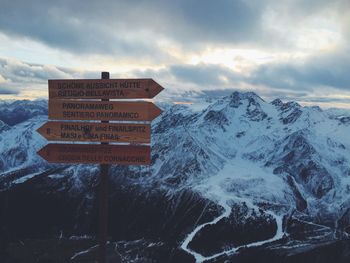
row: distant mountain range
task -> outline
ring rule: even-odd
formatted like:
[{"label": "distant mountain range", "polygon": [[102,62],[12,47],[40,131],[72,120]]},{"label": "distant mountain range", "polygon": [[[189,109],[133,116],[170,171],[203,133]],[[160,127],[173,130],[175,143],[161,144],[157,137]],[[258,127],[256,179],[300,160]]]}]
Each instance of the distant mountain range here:
[{"label": "distant mountain range", "polygon": [[[252,92],[244,93],[235,92],[230,95],[219,99],[208,99],[192,105],[178,105],[163,104],[164,113],[152,123],[152,165],[148,167],[113,166],[110,172],[110,203],[109,234],[114,245],[114,253],[125,262],[308,262],[311,257],[318,262],[327,262],[322,253],[326,252],[337,262],[348,262],[350,256],[350,111],[337,109],[323,110],[318,107],[303,107],[295,102],[283,102],[278,99],[268,103]],[[36,131],[47,119],[47,101],[21,101],[7,102],[1,101],[0,106],[0,231],[4,243],[3,256],[11,259],[10,244],[24,238],[36,239],[84,237],[95,235],[97,213],[96,190],[99,170],[97,165],[49,165],[35,153],[47,143]],[[77,254],[78,249],[68,257],[75,262],[90,252]]]}]

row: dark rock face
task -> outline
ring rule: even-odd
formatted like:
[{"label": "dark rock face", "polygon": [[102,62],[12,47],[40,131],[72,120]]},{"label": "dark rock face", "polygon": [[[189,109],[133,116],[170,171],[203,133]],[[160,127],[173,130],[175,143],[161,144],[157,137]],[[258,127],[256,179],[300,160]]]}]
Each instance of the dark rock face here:
[{"label": "dark rock face", "polygon": [[281,111],[280,116],[280,121],[285,125],[291,124],[297,121],[302,114],[301,106],[298,103],[294,102],[290,102],[284,103],[279,99],[275,99],[275,100],[271,102],[271,104],[278,108]]},{"label": "dark rock face", "polygon": [[231,108],[236,108],[240,107],[243,103],[245,101],[249,102],[248,103],[246,110],[246,117],[252,121],[261,121],[267,118],[267,114],[263,111],[261,107],[260,102],[264,102],[258,95],[253,92],[241,93],[237,92],[233,92],[230,96],[225,98],[228,100],[228,106],[233,107]]},{"label": "dark rock face", "polygon": [[334,182],[332,178],[326,169],[313,161],[309,161],[306,166],[301,169],[299,175],[300,179],[304,181],[304,184],[308,185],[310,190],[316,197],[320,198],[322,197],[334,187]]},{"label": "dark rock face", "polygon": [[267,164],[269,166],[271,162],[278,165],[274,170],[275,173],[284,173],[284,172],[293,176],[297,182],[299,182],[307,188],[315,197],[320,198],[327,194],[334,186],[334,181],[331,175],[319,160],[321,159],[313,146],[309,142],[307,138],[308,135],[303,131],[298,131],[284,138],[286,139],[280,144],[283,145],[283,151],[275,156],[276,157]]},{"label": "dark rock face", "polygon": [[270,103],[273,105],[279,107],[281,107],[283,104],[282,100],[277,98],[277,99],[274,100]]},{"label": "dark rock face", "polygon": [[263,102],[263,98],[262,100],[256,93],[252,92],[241,93],[236,91],[229,96],[228,97],[224,97],[229,100],[229,104],[228,105],[233,108],[237,108],[241,105],[243,104],[242,100],[248,100],[252,102],[255,101],[257,104],[259,100],[260,101]]},{"label": "dark rock face", "polygon": [[295,197],[296,203],[296,209],[299,211],[305,211],[303,210],[307,209],[307,202],[300,192],[292,176],[290,175],[287,176],[287,181],[292,190]]},{"label": "dark rock face", "polygon": [[[313,154],[316,152],[312,145],[310,144],[306,138],[307,134],[306,134],[302,131],[297,131],[286,138],[287,141],[288,139],[288,142],[284,148],[283,150],[285,151],[285,152],[294,150],[298,155],[297,158],[300,158],[300,160],[303,160],[304,158]],[[295,160],[290,160],[293,161],[297,161]]]},{"label": "dark rock face", "polygon": [[299,104],[295,102],[285,102],[287,103],[283,103],[281,106],[281,110],[285,112],[290,110],[291,109],[301,108],[300,104]]},{"label": "dark rock face", "polygon": [[203,255],[208,256],[218,253],[224,250],[228,250],[231,248],[241,246],[253,242],[270,238],[275,234],[277,228],[276,223],[271,216],[265,214],[261,211],[250,210],[245,204],[241,206],[234,205],[231,212],[230,217],[222,219],[214,225],[207,225],[201,230],[189,244],[191,249]]},{"label": "dark rock face", "polygon": [[224,113],[220,111],[215,111],[212,110],[208,111],[204,117],[205,120],[224,129],[224,126],[229,124],[229,122],[227,118]]},{"label": "dark rock face", "polygon": [[229,106],[233,108],[237,108],[242,104],[241,100],[241,96],[239,92],[234,92],[230,95],[230,99]]},{"label": "dark rock face", "polygon": [[267,118],[267,114],[263,111],[260,105],[255,99],[251,98],[249,98],[249,102],[246,115],[248,116],[250,120],[255,121],[261,121]]},{"label": "dark rock face", "polygon": [[350,117],[342,117],[341,119],[340,117],[340,122],[343,124],[350,124]]},{"label": "dark rock face", "polygon": [[292,109],[294,110],[285,117],[281,118],[282,123],[286,125],[286,124],[290,124],[293,123],[301,116],[302,112],[300,109],[296,108],[297,109]]}]

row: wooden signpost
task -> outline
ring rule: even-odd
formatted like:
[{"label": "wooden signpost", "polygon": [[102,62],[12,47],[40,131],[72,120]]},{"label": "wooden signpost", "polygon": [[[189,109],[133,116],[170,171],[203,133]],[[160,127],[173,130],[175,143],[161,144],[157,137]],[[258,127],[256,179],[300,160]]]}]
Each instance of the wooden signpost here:
[{"label": "wooden signpost", "polygon": [[[148,99],[152,98],[162,91],[163,87],[151,79],[109,79],[109,72],[102,72],[101,79],[83,79],[49,80],[49,119],[54,120],[46,123],[36,131],[50,141],[97,142],[102,144],[87,144],[55,143],[49,144],[38,151],[39,155],[50,163],[65,163],[100,164],[99,197],[99,263],[105,263],[106,258],[108,199],[108,172],[111,164],[128,165],[151,165],[151,150],[149,145],[151,132],[150,122],[161,114],[161,110],[151,102],[143,101],[109,101],[109,99]],[[117,143],[124,143],[123,145]]]}]

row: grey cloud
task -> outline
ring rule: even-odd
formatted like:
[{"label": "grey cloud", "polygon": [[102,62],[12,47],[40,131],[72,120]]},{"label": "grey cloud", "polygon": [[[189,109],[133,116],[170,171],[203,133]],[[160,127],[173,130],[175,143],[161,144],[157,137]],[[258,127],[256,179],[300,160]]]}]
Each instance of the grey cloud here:
[{"label": "grey cloud", "polygon": [[[16,59],[0,58],[0,95],[19,95],[23,92],[35,94],[34,90],[39,91],[43,91],[47,90],[47,85],[48,79],[72,79],[99,78],[101,73],[94,71],[77,71],[70,68],[58,67],[51,65],[47,65],[27,63]],[[117,77],[116,75],[111,77]]]},{"label": "grey cloud", "polygon": [[[141,36],[145,32],[153,32],[155,36],[164,36],[188,47],[192,44],[200,44],[208,42],[219,43],[223,41],[248,42],[255,40],[262,30],[261,24],[262,4],[249,4],[250,1],[240,0],[224,0],[220,1],[204,0],[200,1],[190,0],[168,1],[156,0],[152,1],[114,0],[94,1],[70,1],[66,0],[54,1],[42,1],[6,0],[1,3],[0,16],[0,30],[12,35],[28,37],[45,43],[51,46],[65,49],[70,51],[79,52],[127,55],[136,56],[143,56],[147,55],[158,56],[159,50],[155,45],[155,39],[149,39]],[[141,34],[134,39],[127,34]]]},{"label": "grey cloud", "polygon": [[182,36],[186,42],[186,38],[194,38],[198,41],[221,42],[234,41],[239,43],[242,42],[249,42],[256,39],[262,30],[261,20],[262,8],[262,4],[248,5],[249,1],[239,0],[234,1],[230,0],[215,1],[205,0],[199,2],[194,0],[185,0],[181,1],[172,1],[175,6],[175,10],[177,10],[178,18],[183,18],[183,22],[174,24],[176,29]]},{"label": "grey cloud", "polygon": [[[274,49],[278,49],[279,45],[284,50],[288,49],[299,48],[296,40],[299,36],[299,34],[305,34],[305,29],[316,29],[319,22],[319,27],[325,30],[340,33],[346,42],[350,42],[350,1],[348,0],[296,0],[286,0],[282,1],[278,0],[266,0],[269,2],[266,4],[268,12],[273,11],[272,14],[274,13],[276,26],[280,28],[281,32],[270,32],[270,44]],[[342,45],[337,42],[338,48]]]},{"label": "grey cloud", "polygon": [[0,82],[0,95],[12,95],[12,94],[14,95],[20,93],[18,92],[20,91],[13,88],[9,87],[5,87],[8,85],[4,84],[1,84]]},{"label": "grey cloud", "polygon": [[319,102],[326,103],[350,103],[350,99],[346,98],[331,98],[319,97],[315,97],[313,98],[305,98],[304,101],[307,102],[312,102],[321,103]]},{"label": "grey cloud", "polygon": [[252,70],[249,75],[242,75],[224,66],[208,64],[188,65],[176,64],[178,65],[172,65],[161,71],[148,71],[145,75],[157,76],[164,79],[175,78],[179,85],[187,83],[191,83],[205,90],[215,87],[222,88],[231,85],[235,88],[239,88],[242,83],[252,86],[264,86],[269,88],[271,94],[265,91],[267,97],[280,96],[284,98],[301,98],[306,97],[311,93],[318,90],[320,87],[324,88],[348,91],[350,91],[350,76],[349,72],[350,64],[350,49],[341,49],[330,52],[317,54],[304,59],[274,62],[261,65]]},{"label": "grey cloud", "polygon": [[242,77],[233,71],[225,67],[217,65],[212,65],[203,64],[199,65],[174,65],[169,68],[170,73],[176,77],[179,81],[183,81],[190,82],[200,85],[204,85],[204,87],[215,85],[222,85],[226,83],[224,78],[231,82],[239,81]]},{"label": "grey cloud", "polygon": [[48,79],[81,78],[98,78],[101,74],[98,72],[94,72],[90,71],[80,72],[70,69],[48,65],[33,64],[24,62],[14,59],[10,59],[0,58],[0,94],[18,94],[22,91],[24,91],[34,87],[38,88],[42,86],[46,86]]},{"label": "grey cloud", "polygon": [[295,62],[273,63],[263,65],[255,70],[247,81],[253,84],[260,84],[281,89],[298,90],[312,90],[321,87],[330,87],[350,91],[350,75],[348,71],[350,67],[350,53],[345,50],[341,52],[329,53],[311,57],[306,61],[302,63]]},{"label": "grey cloud", "polygon": [[331,0],[333,1],[325,0],[307,0],[309,1],[301,0],[286,0],[282,2],[277,0],[273,0],[278,7],[279,3],[284,5],[286,9],[290,10],[290,15],[301,17],[302,16],[311,16],[317,13],[324,11],[334,11],[338,13],[339,11],[343,11],[350,6],[348,0]]},{"label": "grey cloud", "polygon": [[189,65],[185,64],[176,64],[163,69],[157,70],[133,71],[131,76],[138,77],[149,77],[157,79],[172,79],[177,82],[179,86],[187,84],[192,84],[197,85],[205,89],[212,87],[218,87],[223,86],[228,84],[226,83],[235,83],[243,80],[243,77],[236,72],[226,67],[218,65],[206,64]]},{"label": "grey cloud", "polygon": [[[127,0],[75,1],[65,0],[49,1],[3,0],[0,9],[0,31],[13,36],[30,38],[45,43],[50,46],[81,54],[100,54],[113,56],[117,59],[124,58],[135,58],[156,61],[168,61],[173,59],[164,46],[159,46],[158,39],[172,40],[186,52],[193,51],[198,52],[209,45],[217,47],[235,45],[255,47],[263,47],[269,49],[280,49],[291,43],[275,32],[269,31],[264,23],[266,10],[273,9],[293,25],[301,25],[306,18],[327,10],[344,10],[349,7],[346,0],[312,0],[308,1],[296,0],[288,0],[284,1],[274,0],[259,1],[255,0],[222,0],[218,1],[208,0],[178,0],[174,1],[152,0]],[[344,24],[344,31],[349,30],[345,19]]]},{"label": "grey cloud", "polygon": [[[112,56],[128,54],[141,57],[153,55],[154,56],[161,56],[159,50],[147,39],[138,38],[136,40],[124,35],[133,31],[133,26],[119,22],[127,19],[129,10],[125,10],[124,6],[125,4],[114,1],[70,1],[66,0],[56,1],[43,1],[35,0],[31,1],[17,0],[6,0],[1,2],[0,17],[0,31],[16,37],[24,37],[39,41],[53,47],[63,49],[73,53],[84,54],[107,54]],[[129,9],[133,5],[128,5]]]},{"label": "grey cloud", "polygon": [[215,89],[203,90],[202,93],[205,96],[213,98],[222,97],[227,96],[231,94],[235,91],[240,90],[237,88],[232,87],[232,88],[219,89]]},{"label": "grey cloud", "polygon": [[[186,90],[176,89],[181,92],[172,96],[182,96],[184,101],[185,98],[197,99],[204,97],[216,97],[225,96],[236,90],[246,91],[248,86],[250,90],[256,92],[262,97],[268,101],[279,98],[285,101],[294,101],[311,102],[316,104],[321,103],[346,103],[350,100],[346,99],[319,97],[315,97],[315,93],[321,86],[330,92],[334,91],[334,89],[343,90],[350,90],[350,76],[346,71],[350,66],[350,59],[343,55],[339,54],[325,54],[325,55],[313,58],[303,64],[290,63],[278,64],[270,64],[258,67],[250,76],[244,76],[223,66],[202,64],[196,65],[173,65],[166,69],[157,71],[149,70],[142,72],[134,72],[134,75],[140,77],[152,77],[156,79],[166,80],[172,78],[179,87],[189,84],[200,89],[190,90],[185,94]],[[259,88],[258,91],[253,88],[260,85],[268,86],[265,88]],[[229,83],[225,83],[220,76],[226,77]]]},{"label": "grey cloud", "polygon": [[43,83],[47,82],[47,79],[66,78],[72,77],[72,73],[67,70],[66,72],[64,69],[49,65],[43,65],[26,63],[18,60],[12,59],[8,59],[0,58],[0,74],[7,80],[12,83]]},{"label": "grey cloud", "polygon": [[[159,70],[155,70],[137,71],[131,72],[131,76],[138,77],[150,77],[162,84],[171,82],[175,85],[165,85],[167,93],[163,91],[163,95],[175,97],[180,96],[182,100],[190,98],[195,99],[206,97],[214,97],[225,96],[231,93],[235,90],[247,90],[242,84],[249,84],[254,92],[254,85],[259,85],[263,84],[272,87],[267,89],[259,89],[258,94],[268,101],[278,97],[284,100],[292,100],[319,103],[327,102],[334,103],[348,103],[347,99],[339,99],[309,96],[320,86],[329,86],[331,91],[333,88],[346,89],[346,83],[350,83],[350,78],[346,72],[350,65],[350,59],[346,56],[338,54],[327,54],[311,60],[307,62],[302,66],[291,63],[264,65],[257,69],[250,77],[244,76],[228,68],[218,65],[199,64],[197,65],[175,65]],[[37,85],[47,83],[47,79],[54,78],[95,78],[99,76],[100,72],[77,72],[71,69],[61,68],[51,66],[25,63],[17,60],[0,59],[0,74],[2,78],[0,85],[0,94],[17,94],[25,89]],[[181,87],[191,84],[189,87],[199,87],[199,89],[184,89]],[[113,74],[113,78],[124,77]],[[222,77],[226,78],[228,82],[224,81]]]}]

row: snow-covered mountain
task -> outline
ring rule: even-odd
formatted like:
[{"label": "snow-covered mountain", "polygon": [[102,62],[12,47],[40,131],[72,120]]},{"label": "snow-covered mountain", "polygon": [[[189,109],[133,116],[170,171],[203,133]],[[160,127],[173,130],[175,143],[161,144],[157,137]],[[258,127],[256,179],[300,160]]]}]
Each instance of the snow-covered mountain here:
[{"label": "snow-covered mountain", "polygon": [[[34,101],[24,100],[12,101],[0,100],[0,120],[5,123],[12,126],[27,120],[35,116],[42,115],[47,115],[47,101],[43,100],[38,100]],[[1,128],[1,123],[0,126]]]},{"label": "snow-covered mountain", "polygon": [[[199,105],[164,105],[165,112],[152,123],[152,167],[135,167],[113,166],[110,172],[111,183],[110,208],[110,234],[115,242],[115,251],[127,262],[222,262],[247,259],[254,255],[258,258],[295,257],[301,253],[308,253],[319,247],[347,240],[350,232],[350,112],[343,110],[323,110],[318,107],[303,107],[294,102],[283,102],[278,99],[268,103],[252,92],[244,93],[234,92],[229,96]],[[5,198],[18,197],[10,204],[5,218],[0,218],[0,224],[14,231],[14,235],[21,237],[40,237],[62,233],[67,236],[76,235],[94,234],[96,206],[95,190],[97,182],[98,166],[90,165],[49,165],[35,153],[47,142],[34,131],[47,120],[46,102],[17,101],[10,103],[0,102],[0,205],[5,206]],[[28,222],[22,223],[13,217],[28,216]],[[46,208],[46,212],[39,210],[37,206]]]}]

